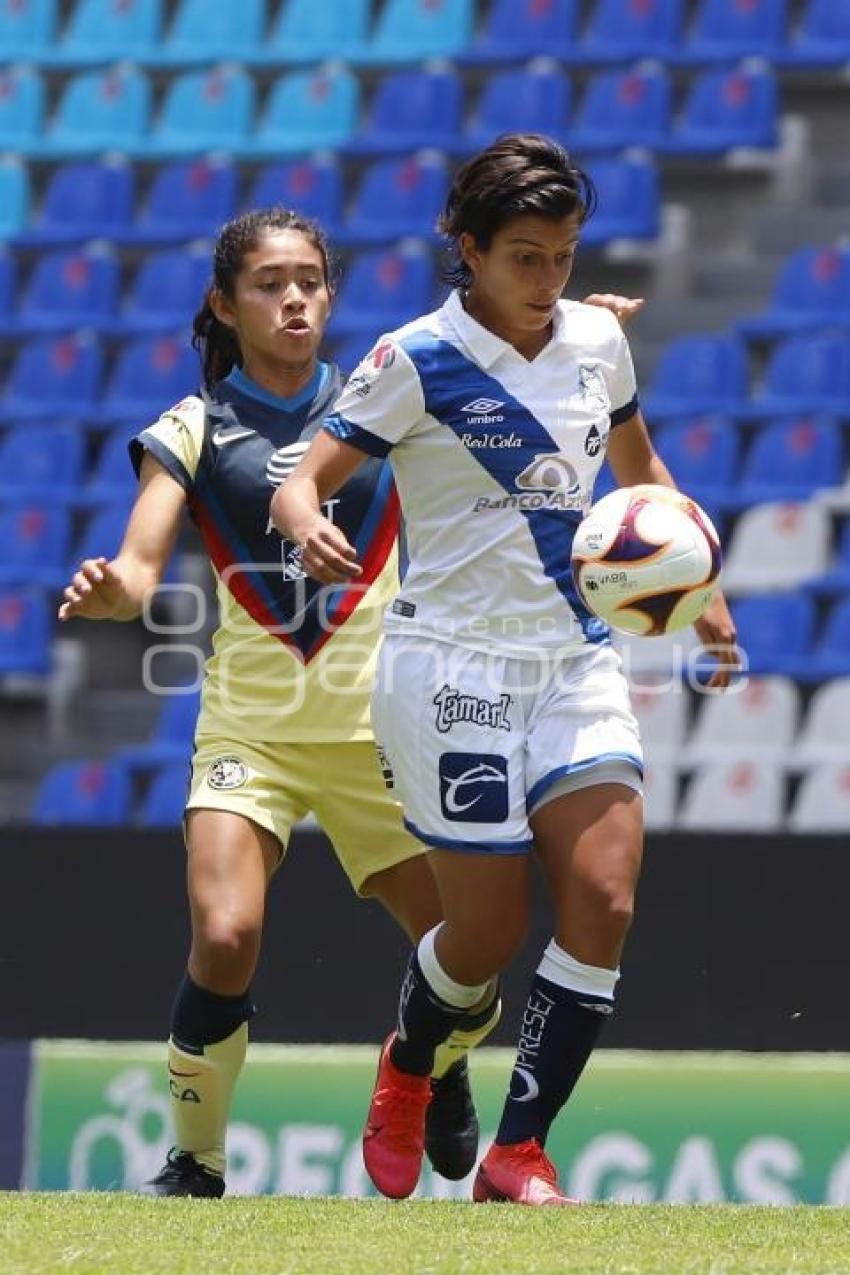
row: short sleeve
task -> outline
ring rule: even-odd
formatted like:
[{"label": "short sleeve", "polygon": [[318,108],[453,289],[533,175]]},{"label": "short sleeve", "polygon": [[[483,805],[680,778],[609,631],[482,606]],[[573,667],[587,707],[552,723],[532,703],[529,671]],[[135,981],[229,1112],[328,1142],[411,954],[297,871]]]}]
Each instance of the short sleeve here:
[{"label": "short sleeve", "polygon": [[205,413],[204,402],[193,396],[185,399],[164,413],[155,423],[144,430],[130,442],[130,458],[137,475],[140,473],[144,452],[149,452],[188,493],[192,490],[203,444]]},{"label": "short sleeve", "polygon": [[401,346],[388,338],[382,338],[351,375],[329,418],[325,422],[325,427],[332,435],[375,457],[385,457],[425,415],[424,397],[418,372]]},{"label": "short sleeve", "polygon": [[613,353],[612,370],[609,378],[610,416],[611,425],[615,426],[631,418],[638,410],[639,405],[634,368],[630,349],[625,335],[617,323],[617,342]]}]

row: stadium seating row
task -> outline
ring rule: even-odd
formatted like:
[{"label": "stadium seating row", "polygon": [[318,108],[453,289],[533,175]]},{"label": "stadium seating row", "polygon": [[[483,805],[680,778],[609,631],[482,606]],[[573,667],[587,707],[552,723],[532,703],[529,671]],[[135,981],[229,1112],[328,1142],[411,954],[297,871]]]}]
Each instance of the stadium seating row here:
[{"label": "stadium seating row", "polygon": [[261,110],[252,73],[233,62],[181,73],[170,82],[160,109],[154,113],[152,81],[130,62],[79,74],[69,80],[48,123],[43,79],[32,67],[18,67],[0,77],[0,144],[37,157],[53,158],[115,150],[146,159],[224,149],[247,159],[333,147],[355,156],[432,147],[457,155],[469,154],[506,129],[535,130],[566,138],[578,154],[639,146],[675,155],[716,154],[734,147],[774,147],[778,137],[778,93],[775,75],[765,66],[712,69],[696,74],[679,109],[675,109],[672,79],[660,63],[598,72],[589,82],[580,103],[574,107],[571,81],[549,57],[526,69],[493,72],[467,117],[464,79],[450,66],[397,70],[382,77],[366,110],[357,73],[342,64],[289,72],[275,81]]},{"label": "stadium seating row", "polygon": [[36,58],[61,66],[132,56],[158,66],[204,61],[231,55],[259,63],[296,62],[339,56],[375,63],[462,54],[472,64],[511,60],[545,47],[567,62],[610,62],[641,56],[662,56],[674,62],[712,62],[760,52],[794,65],[833,65],[850,58],[850,13],[838,0],[807,0],[799,22],[791,23],[788,0],[699,0],[693,22],[688,25],[685,0],[596,0],[584,25],[579,0],[492,0],[478,29],[474,30],[475,0],[389,0],[374,19],[373,0],[285,0],[276,8],[262,0],[180,0],[172,21],[166,25],[164,0],[77,0],[66,25],[59,31],[59,0],[5,0],[0,11],[0,49],[4,58]]}]

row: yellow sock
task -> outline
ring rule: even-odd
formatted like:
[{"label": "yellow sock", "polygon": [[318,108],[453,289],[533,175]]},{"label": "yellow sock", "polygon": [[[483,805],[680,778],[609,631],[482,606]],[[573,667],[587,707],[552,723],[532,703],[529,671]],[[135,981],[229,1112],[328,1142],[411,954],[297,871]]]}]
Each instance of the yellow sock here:
[{"label": "yellow sock", "polygon": [[437,1048],[432,1075],[433,1079],[439,1079],[470,1050],[484,1041],[495,1028],[501,1018],[501,1000],[497,993],[495,1001],[491,1001],[483,1010],[466,1016],[466,1026],[456,1028],[446,1040]]},{"label": "yellow sock", "polygon": [[225,1136],[234,1088],[245,1059],[248,1041],[248,1024],[244,1021],[232,1034],[221,1041],[205,1047],[201,1056],[182,1051],[170,1038],[168,1052],[169,1080],[172,1112],[178,1149],[191,1152],[197,1161],[213,1172],[223,1175],[226,1167]]}]

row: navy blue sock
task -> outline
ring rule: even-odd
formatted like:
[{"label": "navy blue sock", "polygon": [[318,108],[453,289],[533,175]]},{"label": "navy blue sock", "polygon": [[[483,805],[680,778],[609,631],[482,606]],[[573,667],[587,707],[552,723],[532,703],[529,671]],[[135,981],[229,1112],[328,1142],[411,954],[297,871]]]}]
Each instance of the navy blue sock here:
[{"label": "navy blue sock", "polygon": [[422,972],[416,950],[411,955],[400,993],[398,1017],[398,1033],[390,1051],[391,1060],[400,1071],[416,1075],[429,1075],[433,1069],[435,1050],[465,1018],[467,1010],[449,1005],[436,994]]},{"label": "navy blue sock", "polygon": [[236,996],[221,995],[199,987],[187,972],[179,985],[172,1011],[171,1024],[171,1036],[177,1046],[186,1053],[202,1054],[205,1046],[217,1043],[231,1035],[242,1023],[250,1019],[255,1012],[249,989]]},{"label": "navy blue sock", "polygon": [[502,1116],[495,1140],[499,1144],[515,1144],[534,1137],[544,1146],[552,1122],[571,1094],[595,1045],[602,1028],[613,1011],[613,1001],[600,996],[573,991],[552,982],[536,973],[522,1021],[517,1055]]}]

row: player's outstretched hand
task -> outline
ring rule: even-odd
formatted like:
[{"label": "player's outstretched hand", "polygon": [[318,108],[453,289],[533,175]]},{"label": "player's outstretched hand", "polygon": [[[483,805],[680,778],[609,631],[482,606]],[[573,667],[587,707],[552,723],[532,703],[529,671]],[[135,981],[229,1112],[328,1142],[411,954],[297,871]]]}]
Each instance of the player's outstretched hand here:
[{"label": "player's outstretched hand", "polygon": [[84,560],[63,595],[65,600],[60,606],[57,616],[61,622],[76,618],[95,620],[113,617],[125,600],[125,588],[105,557]]},{"label": "player's outstretched hand", "polygon": [[598,294],[594,293],[584,298],[584,304],[593,305],[611,310],[615,315],[620,323],[624,324],[636,315],[643,307],[645,303],[644,298],[630,298],[616,294]]},{"label": "player's outstretched hand", "polygon": [[362,568],[356,563],[356,551],[340,528],[319,514],[306,533],[300,540],[303,570],[311,577],[325,584],[338,584],[362,575]]},{"label": "player's outstretched hand", "polygon": [[702,644],[717,661],[717,666],[708,683],[708,689],[722,691],[729,686],[733,672],[740,670],[741,662],[734,623],[723,594],[718,590],[714,595],[705,612],[693,625]]}]

